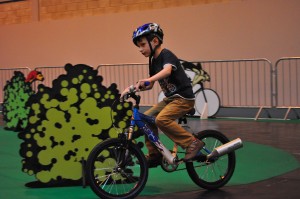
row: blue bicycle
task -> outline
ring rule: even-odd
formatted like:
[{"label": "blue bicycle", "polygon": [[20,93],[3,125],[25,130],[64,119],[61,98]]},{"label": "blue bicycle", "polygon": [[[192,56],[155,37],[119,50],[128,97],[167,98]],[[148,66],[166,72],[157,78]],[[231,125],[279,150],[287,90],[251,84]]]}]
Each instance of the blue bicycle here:
[{"label": "blue bicycle", "polygon": [[86,167],[86,179],[91,188],[100,198],[107,199],[127,199],[136,197],[144,188],[148,178],[148,168],[146,159],[142,151],[139,143],[134,140],[135,126],[137,126],[155,145],[163,155],[163,159],[161,163],[163,170],[170,172],[176,171],[179,164],[185,163],[187,172],[195,184],[206,189],[216,189],[222,187],[229,181],[233,174],[236,162],[235,150],[242,146],[242,141],[238,138],[230,142],[226,136],[215,130],[204,130],[194,135],[205,143],[205,146],[191,162],[183,162],[182,158],[178,157],[182,154],[177,149],[176,143],[172,150],[167,149],[159,139],[153,132],[149,126],[155,125],[155,118],[147,116],[139,112],[139,105],[141,97],[136,92],[132,86],[129,93],[123,97],[125,100],[132,98],[135,102],[133,108],[133,115],[127,130],[119,134],[118,138],[113,138],[105,140],[94,147],[87,160]]}]

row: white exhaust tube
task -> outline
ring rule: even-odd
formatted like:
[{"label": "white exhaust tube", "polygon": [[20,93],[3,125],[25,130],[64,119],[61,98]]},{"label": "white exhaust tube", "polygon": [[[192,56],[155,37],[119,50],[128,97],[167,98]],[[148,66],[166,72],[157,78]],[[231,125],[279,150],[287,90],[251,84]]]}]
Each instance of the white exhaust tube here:
[{"label": "white exhaust tube", "polygon": [[239,138],[238,138],[216,148],[208,155],[207,156],[207,160],[209,160],[213,158],[219,157],[229,153],[242,147],[243,145],[242,140]]}]

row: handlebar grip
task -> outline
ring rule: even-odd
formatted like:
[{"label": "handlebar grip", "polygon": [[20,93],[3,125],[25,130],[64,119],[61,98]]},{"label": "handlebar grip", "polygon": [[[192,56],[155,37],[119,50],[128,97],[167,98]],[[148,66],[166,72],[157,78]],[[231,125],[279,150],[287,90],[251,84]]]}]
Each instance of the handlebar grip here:
[{"label": "handlebar grip", "polygon": [[147,80],[145,83],[144,81],[144,86],[149,86],[150,84],[149,80],[148,82]]},{"label": "handlebar grip", "polygon": [[[131,97],[134,97],[132,96],[136,94],[134,94],[136,91],[134,85],[130,85],[132,86],[129,86],[129,90],[128,93],[127,93],[122,97],[121,101],[126,100]],[[145,83],[144,81],[144,86],[149,86],[150,84],[149,80],[148,82],[147,80]],[[141,89],[140,87],[139,89]]]},{"label": "handlebar grip", "polygon": [[[147,81],[145,83],[144,81],[144,86],[148,86],[151,84],[149,83],[151,82]],[[142,89],[143,87],[143,86],[139,86],[139,89]]]}]

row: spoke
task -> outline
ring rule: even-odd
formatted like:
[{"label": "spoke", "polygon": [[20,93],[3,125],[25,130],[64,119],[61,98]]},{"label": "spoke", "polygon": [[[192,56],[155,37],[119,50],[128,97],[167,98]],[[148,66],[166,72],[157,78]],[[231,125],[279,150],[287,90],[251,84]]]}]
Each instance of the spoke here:
[{"label": "spoke", "polygon": [[[102,183],[100,183],[100,187],[103,184],[102,188],[104,189],[108,181],[111,177],[112,174],[107,175],[107,177],[105,181],[102,181]],[[104,183],[104,184],[103,183]]]},{"label": "spoke", "polygon": [[[187,165],[188,172],[193,175],[196,175],[194,181],[200,186],[209,189],[216,187],[217,188],[225,185],[230,177],[232,169],[231,161],[232,163],[231,154],[226,154],[222,156],[205,162],[205,160],[197,162],[195,161],[192,165],[190,164]],[[211,153],[214,149],[223,145],[223,143],[227,142],[227,139],[221,137],[217,134],[212,131],[212,135],[207,135],[203,136],[202,141],[204,141],[206,145],[205,144],[204,150],[200,151],[205,155]],[[199,160],[203,160],[200,157]]]},{"label": "spoke", "polygon": [[[112,177],[112,183],[110,185],[110,190],[109,188],[108,192],[111,193],[114,186],[115,185],[116,185],[116,181],[115,180],[114,181]],[[116,189],[116,191],[117,191],[117,190]],[[115,186],[115,187],[116,187],[116,186]]]},{"label": "spoke", "polygon": [[119,164],[120,162],[120,154],[116,148],[114,146],[113,150],[114,156],[116,160],[116,164]]},{"label": "spoke", "polygon": [[[100,181],[102,179],[103,178],[107,179],[105,181],[101,181],[102,182],[104,182],[108,180],[111,176],[112,175],[114,174],[112,172],[111,174],[100,176],[95,177],[95,179]],[[101,182],[101,184],[102,184],[102,183]]]},{"label": "spoke", "polygon": [[206,179],[205,176],[207,175],[208,171],[208,167],[209,166],[205,167],[205,169],[201,177],[201,179]]},{"label": "spoke", "polygon": [[[214,181],[214,179],[219,179],[219,175],[217,173],[215,169],[215,164],[212,164],[211,166],[212,170],[211,168],[212,177],[212,181]],[[214,175],[215,178],[213,178]]]},{"label": "spoke", "polygon": [[200,163],[196,166],[193,167],[195,168],[203,168],[201,167],[206,166],[206,164],[201,162],[202,163]]},{"label": "spoke", "polygon": [[216,139],[212,150],[218,146],[220,146],[218,144],[219,142],[220,141]]},{"label": "spoke", "polygon": [[216,163],[216,167],[219,169],[221,177],[224,177],[226,175],[228,166],[228,156],[226,155],[227,156],[223,156],[223,158],[218,160]]},{"label": "spoke", "polygon": [[123,190],[123,193],[127,193],[128,192],[126,186],[127,185],[125,181],[125,184],[123,180],[121,182]]},{"label": "spoke", "polygon": [[118,198],[118,196],[124,195],[124,196],[132,194],[131,192],[139,188],[138,186],[142,179],[142,169],[141,165],[137,164],[138,159],[139,155],[136,151],[131,149],[127,149],[121,146],[121,143],[114,143],[111,145],[107,145],[100,150],[94,160],[93,165],[94,168],[93,173],[93,183],[104,193],[109,194],[114,197]]},{"label": "spoke", "polygon": [[97,168],[93,170],[98,171],[99,171],[111,169],[112,168],[108,167],[106,168]]},{"label": "spoke", "polygon": [[116,166],[118,165],[116,161],[112,161],[115,159],[112,158],[110,159],[108,159],[108,163],[111,169],[112,171],[113,169],[112,168],[118,167]]}]

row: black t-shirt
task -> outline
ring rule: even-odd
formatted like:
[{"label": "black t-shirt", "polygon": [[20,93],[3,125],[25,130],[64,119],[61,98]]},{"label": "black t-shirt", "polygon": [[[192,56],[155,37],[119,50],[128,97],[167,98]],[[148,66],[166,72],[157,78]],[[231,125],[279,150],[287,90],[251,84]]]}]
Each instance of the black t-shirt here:
[{"label": "black t-shirt", "polygon": [[162,90],[164,93],[166,97],[171,97],[176,95],[188,99],[194,99],[194,96],[192,88],[191,81],[186,74],[179,60],[171,51],[167,49],[163,49],[160,54],[155,60],[153,57],[152,61],[151,66],[149,66],[150,77],[156,74],[161,71],[166,64],[171,64],[172,66],[172,71],[170,76],[164,79],[162,79],[158,81]]}]

